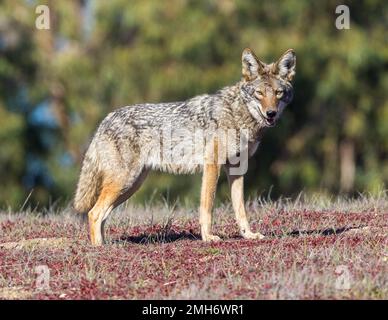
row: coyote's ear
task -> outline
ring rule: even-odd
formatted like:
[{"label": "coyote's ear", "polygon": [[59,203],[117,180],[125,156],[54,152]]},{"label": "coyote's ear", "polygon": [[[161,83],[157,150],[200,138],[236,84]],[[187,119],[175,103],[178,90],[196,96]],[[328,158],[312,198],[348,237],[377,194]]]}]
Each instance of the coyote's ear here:
[{"label": "coyote's ear", "polygon": [[289,81],[291,81],[293,78],[295,74],[296,61],[296,57],[295,53],[293,49],[289,49],[284,53],[276,63],[275,66],[275,73],[279,75],[280,77]]},{"label": "coyote's ear", "polygon": [[247,48],[243,50],[242,57],[242,74],[245,79],[245,80],[249,81],[253,80],[258,77],[261,72],[263,68],[262,62],[258,59],[251,49]]}]

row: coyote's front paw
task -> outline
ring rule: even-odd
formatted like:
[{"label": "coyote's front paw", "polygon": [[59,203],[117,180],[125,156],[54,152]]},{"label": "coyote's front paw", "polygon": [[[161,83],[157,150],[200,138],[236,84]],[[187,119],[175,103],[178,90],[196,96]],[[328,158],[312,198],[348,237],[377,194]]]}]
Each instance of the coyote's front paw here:
[{"label": "coyote's front paw", "polygon": [[208,234],[209,235],[204,235],[202,236],[202,240],[206,242],[214,242],[221,241],[221,238],[219,236]]},{"label": "coyote's front paw", "polygon": [[250,231],[243,233],[242,234],[243,238],[246,239],[256,239],[260,240],[264,238],[265,236],[260,233],[261,232],[254,233]]}]

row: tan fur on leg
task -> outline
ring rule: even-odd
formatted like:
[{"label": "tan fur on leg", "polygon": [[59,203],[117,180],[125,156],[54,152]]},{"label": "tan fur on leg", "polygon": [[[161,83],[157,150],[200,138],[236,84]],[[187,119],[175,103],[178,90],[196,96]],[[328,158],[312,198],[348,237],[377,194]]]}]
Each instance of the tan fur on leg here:
[{"label": "tan fur on leg", "polygon": [[241,234],[244,238],[249,239],[261,239],[265,237],[260,233],[253,233],[250,228],[246,213],[244,199],[244,177],[241,175],[237,175],[239,176],[229,174],[229,168],[226,168],[226,172],[227,174],[230,187],[233,208],[235,212],[236,220],[239,226]]},{"label": "tan fur on leg", "polygon": [[212,215],[212,211],[214,200],[220,168],[220,166],[216,164],[205,164],[204,167],[202,185],[201,192],[200,215],[201,235],[203,241],[217,241],[221,239],[219,237],[211,234]]},{"label": "tan fur on leg", "polygon": [[119,196],[123,186],[116,184],[111,183],[104,186],[103,187],[96,203],[93,208],[89,211],[88,215],[89,223],[90,235],[90,239],[93,245],[102,245],[104,241],[104,236],[102,224],[113,208],[113,204]]}]

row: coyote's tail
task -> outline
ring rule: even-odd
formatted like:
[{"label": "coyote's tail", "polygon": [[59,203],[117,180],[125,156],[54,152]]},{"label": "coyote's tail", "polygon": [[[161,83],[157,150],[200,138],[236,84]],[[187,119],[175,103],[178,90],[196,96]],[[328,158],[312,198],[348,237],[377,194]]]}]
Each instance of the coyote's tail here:
[{"label": "coyote's tail", "polygon": [[96,157],[91,157],[87,152],[84,159],[78,183],[73,205],[75,210],[79,213],[86,213],[93,207],[97,200],[99,193],[102,181],[102,176],[101,172],[98,167],[98,162]]}]

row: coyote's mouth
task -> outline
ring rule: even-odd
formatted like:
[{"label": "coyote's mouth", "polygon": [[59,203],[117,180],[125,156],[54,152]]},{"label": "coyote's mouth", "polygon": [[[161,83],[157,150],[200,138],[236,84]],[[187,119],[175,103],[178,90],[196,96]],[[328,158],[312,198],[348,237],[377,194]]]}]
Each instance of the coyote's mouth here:
[{"label": "coyote's mouth", "polygon": [[273,127],[276,123],[276,118],[269,118],[265,116],[264,116],[263,112],[262,112],[260,107],[258,107],[259,111],[259,112],[261,116],[265,122],[269,127]]},{"label": "coyote's mouth", "polygon": [[268,125],[272,127],[273,126],[274,126],[276,122],[275,118],[270,118],[264,117],[265,120]]}]

